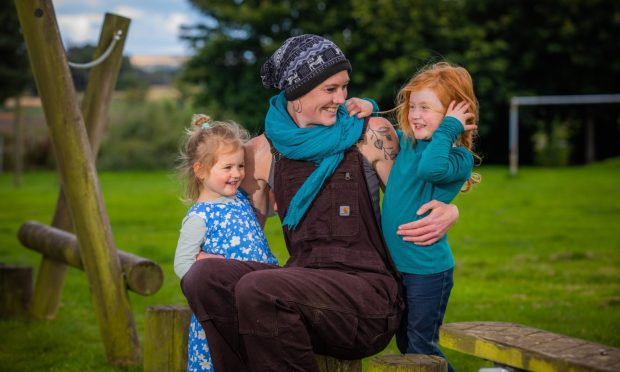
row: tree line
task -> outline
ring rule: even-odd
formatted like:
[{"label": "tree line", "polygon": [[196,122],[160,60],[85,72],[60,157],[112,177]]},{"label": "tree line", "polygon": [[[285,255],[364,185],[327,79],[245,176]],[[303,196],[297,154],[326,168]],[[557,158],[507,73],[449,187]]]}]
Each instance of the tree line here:
[{"label": "tree line", "polygon": [[[353,64],[349,95],[373,97],[383,110],[393,108],[396,92],[417,70],[429,63],[446,60],[466,67],[472,74],[481,108],[479,149],[487,163],[507,163],[509,99],[516,95],[563,95],[617,93],[620,77],[620,2],[613,0],[505,0],[383,0],[315,1],[189,0],[208,19],[203,24],[186,27],[183,38],[194,48],[195,54],[186,67],[183,77],[186,81],[199,84],[201,88],[195,99],[216,117],[236,119],[255,132],[261,131],[269,97],[275,93],[262,87],[259,75],[260,66],[286,38],[304,33],[322,34],[341,47]],[[571,163],[582,161],[584,122],[586,116],[595,122],[599,157],[620,155],[613,141],[620,133],[619,104],[582,107],[541,107],[522,110],[520,145],[524,163],[533,162],[536,133],[545,133],[548,143],[565,141],[572,147]],[[555,125],[566,129],[560,131],[554,130]]]}]

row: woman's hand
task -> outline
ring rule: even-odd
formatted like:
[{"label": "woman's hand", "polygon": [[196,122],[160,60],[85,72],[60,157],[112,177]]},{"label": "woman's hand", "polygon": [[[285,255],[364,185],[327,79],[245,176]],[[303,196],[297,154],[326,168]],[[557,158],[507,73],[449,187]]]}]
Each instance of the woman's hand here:
[{"label": "woman's hand", "polygon": [[373,113],[373,107],[372,103],[366,100],[354,97],[346,100],[345,106],[351,117],[357,114],[357,118],[363,118],[369,116]]},{"label": "woman's hand", "polygon": [[473,124],[467,124],[467,120],[474,118],[474,114],[468,111],[469,107],[469,103],[463,101],[456,104],[456,101],[452,101],[450,104],[446,113],[446,116],[451,116],[457,119],[463,126],[465,131],[477,130],[477,125]]},{"label": "woman's hand", "polygon": [[417,213],[419,216],[431,210],[430,214],[422,219],[399,226],[397,234],[403,236],[403,240],[412,242],[418,245],[423,246],[430,245],[436,242],[445,235],[448,230],[457,222],[459,214],[458,208],[454,205],[433,200],[421,206]]}]

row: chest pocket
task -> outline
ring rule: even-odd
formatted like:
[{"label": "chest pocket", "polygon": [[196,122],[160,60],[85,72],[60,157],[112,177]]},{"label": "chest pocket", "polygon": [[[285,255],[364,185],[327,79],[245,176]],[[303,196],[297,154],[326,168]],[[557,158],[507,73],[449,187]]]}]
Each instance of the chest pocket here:
[{"label": "chest pocket", "polygon": [[[350,169],[339,168],[327,181],[312,203],[306,214],[296,229],[290,232],[290,238],[293,242],[303,240],[314,240],[322,238],[348,241],[357,236],[359,232],[360,218],[358,195],[359,182],[364,182],[358,179]],[[297,177],[291,174],[287,180],[285,187],[285,193],[288,203],[305,181],[305,177]]]}]

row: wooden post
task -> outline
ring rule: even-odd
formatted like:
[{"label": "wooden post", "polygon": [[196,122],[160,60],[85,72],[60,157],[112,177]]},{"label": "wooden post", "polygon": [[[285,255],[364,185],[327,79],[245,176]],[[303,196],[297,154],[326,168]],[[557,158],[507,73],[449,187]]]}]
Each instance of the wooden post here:
[{"label": "wooden post", "polygon": [[[75,235],[65,231],[33,221],[29,221],[21,226],[18,232],[18,238],[25,247],[41,253],[48,259],[77,268],[83,271],[84,267],[80,252],[79,244]],[[163,271],[157,263],[133,254],[117,249],[123,273],[127,283],[127,288],[141,295],[150,295],[156,293],[161,287],[163,283]]]},{"label": "wooden post", "polygon": [[120,366],[135,365],[140,362],[140,350],[139,341],[118,257],[112,237],[110,224],[101,195],[92,155],[80,110],[78,106],[73,82],[70,75],[51,0],[16,1],[17,12],[29,55],[34,78],[41,98],[46,119],[60,172],[60,176],[74,226],[82,252],[82,258],[89,283],[96,316],[109,363]]},{"label": "wooden post", "polygon": [[5,319],[26,316],[32,293],[32,275],[33,277],[32,267],[26,266],[7,265],[0,263],[0,319]]},{"label": "wooden post", "polygon": [[438,356],[431,355],[409,354],[402,355],[383,355],[372,358],[369,363],[369,372],[448,372],[448,365],[446,360]]},{"label": "wooden post", "polygon": [[23,171],[23,134],[22,115],[21,94],[17,94],[15,98],[14,117],[14,135],[13,139],[14,167],[14,187],[21,187],[21,178]]},{"label": "wooden post", "polygon": [[[122,32],[122,37],[106,60],[90,71],[85,95],[82,102],[82,110],[94,160],[96,158],[108,119],[108,110],[121,65],[123,49],[130,22],[128,18],[106,13],[98,45],[95,54],[95,58],[103,54],[112,40],[114,33],[119,30]],[[65,264],[43,255],[34,290],[33,299],[30,309],[30,316],[36,319],[53,319],[58,311],[67,268]],[[52,222],[52,226],[72,233],[73,227],[63,189],[61,188],[57,201],[57,205]]]},{"label": "wooden post", "polygon": [[320,372],[362,372],[362,364],[361,359],[354,360],[350,360],[338,359],[333,357],[322,355],[315,355],[316,359]]},{"label": "wooden post", "polygon": [[187,363],[189,327],[192,311],[186,305],[160,305],[147,308],[145,317],[144,352],[144,372],[173,371],[187,371]]}]

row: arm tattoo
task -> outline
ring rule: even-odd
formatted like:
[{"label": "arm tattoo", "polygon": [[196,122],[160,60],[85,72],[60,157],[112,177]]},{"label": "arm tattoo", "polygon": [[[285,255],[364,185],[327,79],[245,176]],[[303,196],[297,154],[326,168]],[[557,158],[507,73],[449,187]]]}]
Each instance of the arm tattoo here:
[{"label": "arm tattoo", "polygon": [[398,151],[393,142],[394,141],[393,136],[388,128],[384,127],[381,127],[377,129],[373,129],[369,126],[367,130],[370,134],[369,138],[373,143],[374,147],[383,152],[384,158],[387,160],[394,160],[398,153]]}]

